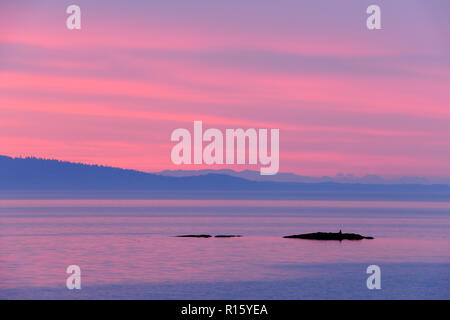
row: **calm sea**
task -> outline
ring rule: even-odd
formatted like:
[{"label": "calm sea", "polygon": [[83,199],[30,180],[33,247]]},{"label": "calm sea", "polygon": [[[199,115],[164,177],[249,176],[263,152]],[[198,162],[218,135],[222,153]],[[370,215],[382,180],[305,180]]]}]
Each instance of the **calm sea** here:
[{"label": "calm sea", "polygon": [[[302,201],[126,200],[0,200],[0,299],[30,298],[49,299],[275,299],[450,299],[450,203],[412,202]],[[334,232],[344,231],[374,236],[374,240],[350,241],[318,241],[281,238],[286,235],[321,231]],[[66,285],[66,267],[77,264],[81,269],[81,290],[67,290]],[[366,284],[368,265],[378,265],[381,269],[381,290],[368,290]],[[176,234],[239,234],[241,238],[217,238],[203,239],[175,238]]]}]

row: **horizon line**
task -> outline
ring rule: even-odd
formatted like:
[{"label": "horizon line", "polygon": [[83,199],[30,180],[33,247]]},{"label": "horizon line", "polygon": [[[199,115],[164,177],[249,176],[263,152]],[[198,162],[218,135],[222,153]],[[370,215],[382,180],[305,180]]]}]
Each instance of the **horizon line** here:
[{"label": "horizon line", "polygon": [[[25,160],[29,159],[47,161],[54,161],[79,165],[108,168],[139,172],[147,174],[163,175],[164,172],[174,173],[178,172],[183,173],[199,173],[207,171],[227,171],[239,174],[250,173],[255,174],[259,172],[257,170],[247,169],[238,170],[225,167],[219,168],[180,169],[161,169],[158,171],[146,171],[138,169],[95,163],[82,162],[73,160],[63,160],[55,158],[48,158],[31,155],[26,155],[13,156],[0,154],[0,157],[9,158],[13,160]],[[450,184],[450,177],[444,176],[428,176],[406,175],[392,176],[367,173],[363,175],[358,175],[350,173],[345,174],[343,173],[339,173],[333,176],[329,175],[314,176],[310,175],[301,175],[296,173],[285,171],[279,171],[276,175],[270,176],[261,176],[261,179],[270,180],[275,179],[281,175],[290,175],[297,178],[301,178],[322,179],[326,178],[333,179],[356,179],[373,178],[386,179],[388,183],[389,180],[402,179],[406,178],[413,179],[449,179],[449,181],[436,183],[428,180],[426,183],[415,183],[418,184]]]}]

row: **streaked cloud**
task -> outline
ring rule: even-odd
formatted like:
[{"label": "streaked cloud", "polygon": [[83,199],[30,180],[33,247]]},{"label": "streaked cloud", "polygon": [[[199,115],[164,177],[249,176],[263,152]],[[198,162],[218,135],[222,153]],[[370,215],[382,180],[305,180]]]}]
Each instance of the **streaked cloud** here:
[{"label": "streaked cloud", "polygon": [[5,18],[0,20],[0,138],[3,154],[12,155],[28,154],[147,170],[162,170],[173,166],[170,160],[170,133],[174,128],[191,126],[194,120],[202,120],[207,127],[275,127],[281,129],[281,170],[303,174],[372,173],[383,175],[446,175],[450,168],[450,105],[450,22],[444,12],[450,5],[442,1],[380,1],[383,11],[383,31],[372,33],[365,29],[364,14],[369,1],[326,1],[304,2],[285,0],[211,2],[203,0],[166,2],[130,1],[79,1],[84,19],[82,30],[73,32],[65,29],[65,4],[55,1],[20,1],[0,5]]}]

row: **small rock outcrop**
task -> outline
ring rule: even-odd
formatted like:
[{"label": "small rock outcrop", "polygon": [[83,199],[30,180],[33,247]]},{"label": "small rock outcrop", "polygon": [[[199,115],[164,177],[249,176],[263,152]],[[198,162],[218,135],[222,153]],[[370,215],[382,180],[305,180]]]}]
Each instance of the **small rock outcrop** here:
[{"label": "small rock outcrop", "polygon": [[[192,234],[190,235],[179,235],[175,237],[190,238],[210,238],[214,236],[207,234]],[[239,237],[243,237],[240,235],[216,235],[215,238],[228,238]]]},{"label": "small rock outcrop", "polygon": [[240,235],[217,235],[214,237],[219,238],[228,238],[239,237],[243,237]]},{"label": "small rock outcrop", "polygon": [[196,235],[179,235],[175,237],[191,238],[210,238],[213,236],[206,234],[200,234]]},{"label": "small rock outcrop", "polygon": [[370,239],[374,239],[373,237],[367,236],[363,236],[359,234],[351,233],[343,233],[340,231],[336,233],[329,232],[331,233],[321,232],[312,233],[293,235],[282,237],[285,238],[299,239],[320,240],[340,240],[338,241],[347,240],[355,240]]}]

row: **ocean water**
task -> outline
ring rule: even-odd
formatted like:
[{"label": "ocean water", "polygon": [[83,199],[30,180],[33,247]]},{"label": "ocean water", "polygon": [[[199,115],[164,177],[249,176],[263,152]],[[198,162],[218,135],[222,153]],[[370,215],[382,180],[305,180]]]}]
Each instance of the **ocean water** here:
[{"label": "ocean water", "polygon": [[[315,201],[175,200],[0,200],[0,299],[450,299],[450,203],[413,202]],[[321,241],[281,238],[286,235],[321,231],[335,232],[340,230],[374,236],[374,240],[350,241]],[[66,267],[77,264],[81,269],[81,290],[67,290],[66,285]],[[366,270],[369,265],[378,265],[381,269],[381,290],[369,290],[366,285],[367,276]],[[239,234],[241,238],[176,238],[177,234]]]}]

